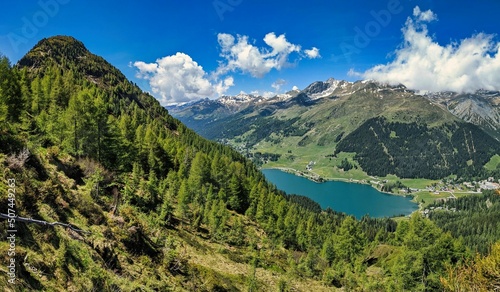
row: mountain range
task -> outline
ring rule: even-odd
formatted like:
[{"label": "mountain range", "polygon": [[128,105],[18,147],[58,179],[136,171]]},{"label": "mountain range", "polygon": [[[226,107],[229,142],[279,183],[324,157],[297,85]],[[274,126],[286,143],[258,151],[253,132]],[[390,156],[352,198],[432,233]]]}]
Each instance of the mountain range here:
[{"label": "mountain range", "polygon": [[[452,174],[477,175],[483,173],[483,167],[491,157],[500,152],[499,140],[500,112],[500,93],[482,90],[472,94],[461,94],[449,92],[420,95],[402,85],[395,86],[368,80],[351,82],[332,79],[314,82],[301,91],[297,90],[267,98],[251,95],[224,96],[216,100],[204,100],[188,104],[167,107],[171,114],[206,138],[229,143],[252,157],[254,152],[268,153],[281,158],[275,165],[303,170],[310,161],[320,162],[320,171],[328,177],[328,169],[340,165],[338,160],[328,163],[340,153],[355,153],[349,157],[352,164],[359,166],[369,175],[383,176],[391,174],[409,178],[441,178]],[[374,124],[379,125],[378,130],[374,130]],[[420,133],[418,137],[414,135],[416,131]]]},{"label": "mountain range", "polygon": [[[465,121],[480,126],[494,137],[498,138],[500,126],[500,92],[481,90],[474,93],[439,92],[435,93],[419,94],[401,85],[397,86],[391,86],[368,80],[353,82],[331,79],[324,81],[318,81],[311,84],[303,90],[298,89],[268,97],[242,93],[235,96],[223,96],[214,100],[208,98],[185,104],[167,106],[166,108],[175,116],[186,122],[193,128],[198,129],[197,121],[210,124],[214,120],[235,114],[251,106],[264,107],[271,104],[277,104],[283,108],[296,103],[313,103],[321,98],[330,99],[353,94],[360,90],[366,91],[366,85],[377,91],[377,96],[381,97],[389,90],[399,90],[412,93],[418,98],[423,97],[435,104],[444,108],[457,117]],[[210,136],[207,138],[219,138],[216,136]]]}]

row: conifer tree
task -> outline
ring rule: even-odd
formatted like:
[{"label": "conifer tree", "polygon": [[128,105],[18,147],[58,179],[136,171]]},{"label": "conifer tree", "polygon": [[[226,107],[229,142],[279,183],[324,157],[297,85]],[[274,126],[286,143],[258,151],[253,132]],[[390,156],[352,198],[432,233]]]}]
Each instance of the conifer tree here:
[{"label": "conifer tree", "polygon": [[3,111],[5,116],[5,106],[7,109],[7,111],[5,119],[10,122],[19,122],[24,107],[24,103],[22,97],[21,87],[19,83],[19,80],[15,71],[11,69],[9,60],[5,57],[0,55],[0,107],[4,107]]},{"label": "conifer tree", "polygon": [[343,260],[344,262],[353,264],[355,258],[359,255],[363,248],[365,244],[364,234],[361,229],[359,221],[356,221],[352,216],[347,216],[343,221],[336,234],[335,239],[335,248],[334,250],[339,259]]},{"label": "conifer tree", "polygon": [[228,204],[231,209],[241,213],[244,206],[244,201],[242,187],[240,182],[238,178],[233,174],[229,182],[229,193]]},{"label": "conifer tree", "polygon": [[179,214],[180,217],[190,219],[188,218],[189,212],[189,208],[188,204],[191,202],[188,187],[187,181],[183,180],[182,182],[177,196],[178,206],[177,206]]}]

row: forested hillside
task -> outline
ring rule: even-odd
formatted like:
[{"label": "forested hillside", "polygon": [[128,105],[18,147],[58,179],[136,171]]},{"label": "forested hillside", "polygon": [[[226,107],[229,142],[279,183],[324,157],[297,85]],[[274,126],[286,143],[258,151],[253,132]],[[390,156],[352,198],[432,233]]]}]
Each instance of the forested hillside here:
[{"label": "forested hillside", "polygon": [[425,178],[438,179],[454,174],[469,180],[475,177],[486,177],[494,173],[488,174],[484,166],[491,158],[500,151],[499,142],[473,124],[459,123],[447,124],[437,127],[429,127],[425,124],[413,123],[390,122],[382,117],[371,119],[343,138],[336,147],[336,152],[356,152],[355,158],[366,172],[371,175],[384,176],[388,174],[395,174],[399,177],[408,178]]},{"label": "forested hillside", "polygon": [[429,218],[445,231],[449,231],[454,236],[463,240],[465,244],[484,254],[487,253],[491,246],[500,236],[500,196],[498,192],[492,191],[488,191],[481,195],[477,195],[459,198],[455,200],[444,201],[435,203],[429,206]]},{"label": "forested hillside", "polygon": [[[16,261],[15,284],[8,282],[14,278],[8,272],[0,274],[0,287],[7,291],[329,291],[337,289],[364,291],[425,291],[454,290],[454,282],[466,287],[468,282],[454,276],[455,269],[468,275],[470,264],[486,267],[478,272],[488,280],[476,285],[485,291],[499,284],[499,276],[489,271],[498,271],[499,253],[495,250],[489,255],[475,257],[468,246],[417,213],[397,224],[393,219],[354,218],[328,210],[319,210],[317,205],[301,197],[287,196],[268,183],[254,165],[231,148],[203,139],[168,114],[153,97],[143,92],[103,59],[88,52],[82,43],[70,37],[59,36],[43,40],[13,67],[4,56],[0,60],[0,165],[2,173],[0,205],[3,211],[11,203],[16,215],[43,221],[68,223],[84,232],[62,227],[16,222],[15,256],[10,255],[11,244],[5,240],[0,241],[0,258],[5,272],[8,261]],[[5,219],[0,226],[0,235],[6,239],[9,228]],[[16,193],[12,200],[7,193]]]}]

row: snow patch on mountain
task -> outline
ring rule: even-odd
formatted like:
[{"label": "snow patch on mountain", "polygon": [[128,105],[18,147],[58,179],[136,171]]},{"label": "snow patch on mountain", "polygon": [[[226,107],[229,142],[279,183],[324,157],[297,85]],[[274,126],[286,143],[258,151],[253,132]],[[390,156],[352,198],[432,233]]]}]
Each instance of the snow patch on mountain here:
[{"label": "snow patch on mountain", "polygon": [[305,89],[302,92],[306,94],[311,100],[316,100],[318,99],[332,96],[338,89],[345,89],[353,83],[346,81],[333,79],[332,77],[324,82],[320,81],[315,82],[310,85]]},{"label": "snow patch on mountain", "polygon": [[235,105],[244,103],[257,102],[262,102],[266,99],[264,98],[265,97],[252,95],[250,94],[241,93],[235,96],[223,96],[217,100],[224,105]]}]

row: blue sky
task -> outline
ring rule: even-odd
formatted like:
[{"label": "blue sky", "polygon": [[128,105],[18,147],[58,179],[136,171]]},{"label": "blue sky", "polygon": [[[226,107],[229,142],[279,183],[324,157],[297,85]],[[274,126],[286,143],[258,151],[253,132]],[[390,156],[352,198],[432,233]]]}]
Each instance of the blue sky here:
[{"label": "blue sky", "polygon": [[0,13],[0,52],[15,63],[42,38],[57,35],[70,35],[82,41],[92,52],[105,58],[146,91],[150,92],[164,104],[187,101],[205,97],[215,98],[221,94],[256,93],[267,95],[285,92],[296,86],[301,89],[313,82],[330,78],[353,80],[369,78],[391,83],[402,83],[417,90],[428,91],[442,90],[471,91],[479,88],[500,89],[500,63],[498,54],[500,0],[458,1],[404,0],[362,1],[311,0],[307,1],[216,0],[192,1],[111,1],[41,0],[37,1],[6,1]]}]

